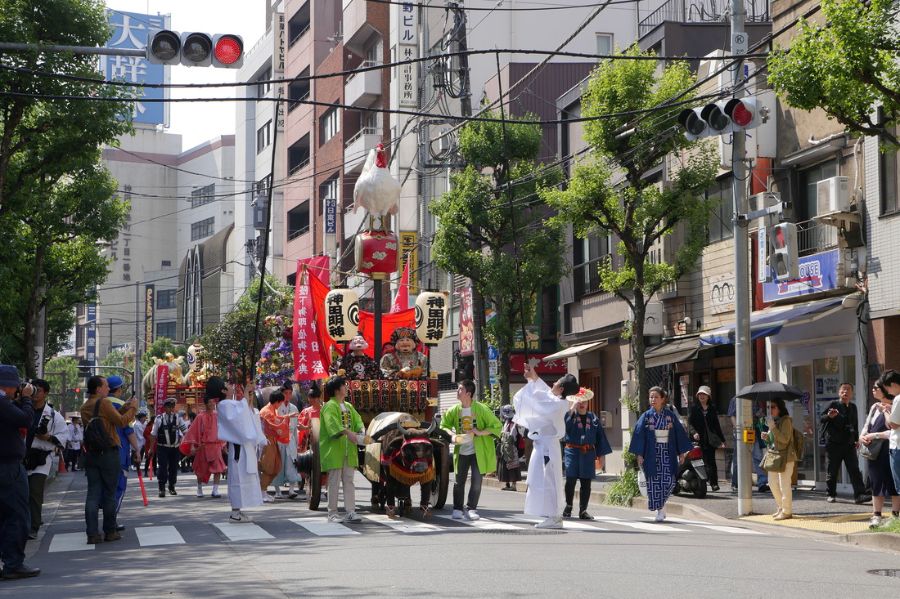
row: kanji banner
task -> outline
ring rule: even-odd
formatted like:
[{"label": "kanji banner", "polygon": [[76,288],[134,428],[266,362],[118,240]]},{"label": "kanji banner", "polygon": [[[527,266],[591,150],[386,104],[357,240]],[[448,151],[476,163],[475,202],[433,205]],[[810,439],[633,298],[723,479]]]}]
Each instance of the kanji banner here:
[{"label": "kanji banner", "polygon": [[169,372],[169,368],[167,364],[159,364],[156,368],[156,383],[154,391],[154,413],[159,414],[163,412],[167,391]]},{"label": "kanji banner", "polygon": [[322,279],[327,280],[329,257],[315,257],[308,259],[298,260],[294,301],[292,343],[295,381],[306,381],[322,379],[328,376],[328,368],[330,364],[330,353],[320,340],[320,329],[325,323],[317,323],[317,314],[325,311],[317,310],[311,292],[311,281],[324,286]]}]

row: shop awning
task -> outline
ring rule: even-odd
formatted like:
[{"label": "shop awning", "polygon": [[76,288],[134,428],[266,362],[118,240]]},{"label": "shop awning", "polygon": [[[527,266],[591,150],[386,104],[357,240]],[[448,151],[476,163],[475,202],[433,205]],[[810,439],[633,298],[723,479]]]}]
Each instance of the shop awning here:
[{"label": "shop awning", "polygon": [[607,346],[608,340],[604,338],[603,340],[571,346],[555,353],[548,355],[542,358],[542,361],[547,362],[567,358],[574,357],[583,353]]},{"label": "shop awning", "polygon": [[700,344],[697,337],[677,339],[664,342],[645,351],[645,367],[649,368],[695,359],[700,349]]},{"label": "shop awning", "polygon": [[[833,313],[841,309],[843,297],[835,297],[806,303],[775,307],[755,312],[751,316],[751,339],[756,339],[778,334],[783,327],[804,324]],[[731,325],[700,335],[700,342],[705,345],[718,345],[733,344],[735,325]]]}]

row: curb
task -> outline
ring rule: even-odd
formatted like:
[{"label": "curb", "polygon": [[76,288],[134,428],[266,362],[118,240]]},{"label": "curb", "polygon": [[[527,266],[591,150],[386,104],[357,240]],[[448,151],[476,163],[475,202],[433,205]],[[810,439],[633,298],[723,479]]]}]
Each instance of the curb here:
[{"label": "curb", "polygon": [[879,550],[886,550],[896,552],[900,552],[900,534],[892,533],[882,533],[863,532],[844,535],[837,535],[837,538],[842,541],[856,546]]}]

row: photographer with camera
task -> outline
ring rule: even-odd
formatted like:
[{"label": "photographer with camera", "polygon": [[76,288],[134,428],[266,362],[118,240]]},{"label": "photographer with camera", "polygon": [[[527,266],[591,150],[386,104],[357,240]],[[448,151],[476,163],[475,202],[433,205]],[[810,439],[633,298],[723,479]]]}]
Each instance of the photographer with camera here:
[{"label": "photographer with camera", "polygon": [[[137,403],[134,397],[125,402],[125,408],[121,415],[108,398],[110,386],[104,377],[95,375],[89,378],[87,384],[89,398],[81,408],[81,417],[85,423],[84,442],[87,452],[85,466],[88,485],[85,507],[86,532],[88,545],[119,540],[121,536],[117,530],[116,513],[116,489],[121,469],[119,453],[122,446],[117,428],[127,426],[133,419],[137,409]],[[99,510],[103,509],[103,537],[99,531]]]},{"label": "photographer with camera", "polygon": [[35,388],[29,384],[22,385],[17,369],[10,365],[0,365],[0,560],[4,565],[0,578],[14,579],[38,576],[40,569],[27,567],[24,563],[24,552],[30,525],[30,517],[28,507],[28,484],[23,460],[26,453],[25,436],[33,421],[34,415],[31,398]]},{"label": "photographer with camera", "polygon": [[69,438],[69,432],[64,417],[46,400],[51,386],[44,379],[33,379],[34,394],[32,398],[34,413],[32,426],[29,430],[26,442],[25,466],[28,474],[29,492],[29,504],[31,523],[29,539],[35,539],[42,524],[42,507],[44,500],[45,485],[52,466],[52,454],[58,450],[62,450]]}]

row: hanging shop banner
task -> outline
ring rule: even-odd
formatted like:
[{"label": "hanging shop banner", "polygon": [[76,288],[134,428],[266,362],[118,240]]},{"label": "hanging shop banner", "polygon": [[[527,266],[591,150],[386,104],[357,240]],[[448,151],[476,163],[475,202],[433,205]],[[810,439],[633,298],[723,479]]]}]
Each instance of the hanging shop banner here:
[{"label": "hanging shop banner", "polygon": [[145,286],[145,352],[149,351],[154,339],[154,317],[155,285],[150,284]]},{"label": "hanging shop banner", "polygon": [[[292,343],[294,366],[294,380],[299,381],[317,380],[326,377],[330,361],[330,353],[321,341],[319,327],[325,324],[317,322],[317,313],[310,289],[310,280],[319,282],[328,280],[330,260],[326,255],[311,258],[298,260],[293,311]],[[319,311],[324,315],[324,310]]]},{"label": "hanging shop banner", "polygon": [[418,250],[418,231],[400,231],[399,236],[400,266],[401,270],[406,267],[407,263],[410,263],[409,276],[409,294],[412,295],[419,293]]},{"label": "hanging shop banner", "polygon": [[841,256],[839,248],[832,250],[803,257],[798,260],[799,274],[798,279],[782,282],[772,281],[763,284],[763,302],[768,303],[789,298],[801,297],[838,289],[841,285],[839,270]]},{"label": "hanging shop banner", "polygon": [[460,302],[460,313],[459,352],[461,356],[468,356],[474,354],[474,327],[472,307],[472,297],[470,288],[463,288],[458,291]]},{"label": "hanging shop banner", "polygon": [[155,414],[161,414],[164,409],[164,403],[166,398],[168,385],[169,373],[169,369],[168,365],[164,363],[156,366],[154,394],[154,398]]},{"label": "hanging shop banner", "polygon": [[416,331],[420,341],[426,345],[438,345],[446,334],[448,309],[448,294],[439,292],[426,291],[418,294],[415,307]]}]

